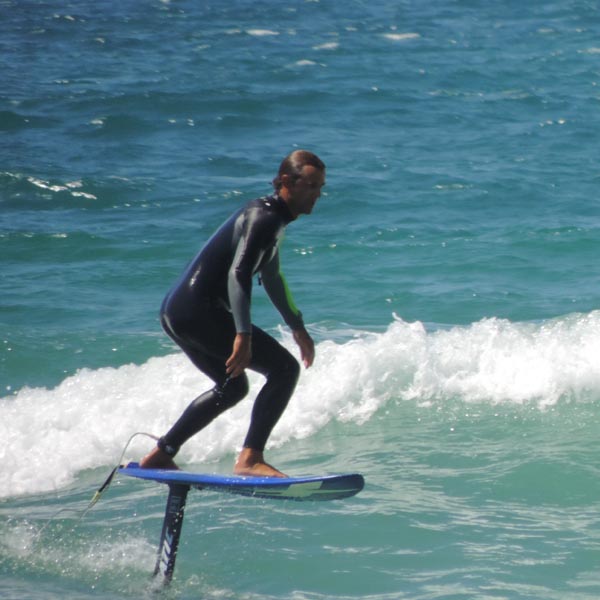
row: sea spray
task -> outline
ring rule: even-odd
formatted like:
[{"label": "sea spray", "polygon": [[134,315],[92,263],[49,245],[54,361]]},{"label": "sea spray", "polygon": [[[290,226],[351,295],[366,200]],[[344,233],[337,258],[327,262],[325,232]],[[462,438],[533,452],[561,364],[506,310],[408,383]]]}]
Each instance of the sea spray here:
[{"label": "sea spray", "polygon": [[597,398],[600,391],[600,312],[595,311],[588,314],[572,315],[538,324],[516,323],[497,318],[485,319],[470,326],[436,331],[427,336],[422,354],[423,359],[414,374],[411,385],[400,393],[403,398],[413,398],[423,402],[434,399],[460,398],[468,402],[516,403],[535,402],[542,408],[555,404],[561,399],[582,401]]},{"label": "sea spray", "polygon": [[[317,358],[313,367],[303,372],[297,390],[270,440],[271,447],[313,435],[332,421],[363,423],[388,402],[414,402],[422,406],[456,400],[467,403],[519,405],[530,402],[540,410],[560,402],[587,402],[600,396],[600,311],[587,314],[575,314],[542,323],[514,323],[500,319],[485,319],[471,325],[428,330],[421,322],[407,323],[397,317],[383,333],[354,332],[353,339],[337,342],[328,339],[317,344]],[[142,365],[127,364],[118,368],[82,369],[53,389],[25,388],[0,401],[0,434],[6,442],[0,452],[5,475],[0,486],[0,497],[16,496],[60,489],[70,483],[83,470],[114,465],[130,436],[135,432],[164,433],[194,397],[213,384],[193,367],[183,354],[152,358]],[[249,371],[251,390],[246,399],[216,420],[181,449],[181,462],[213,462],[239,449],[248,425],[253,400],[265,379]],[[151,439],[137,437],[128,449],[128,457],[139,459],[154,443]],[[282,333],[282,343],[296,351],[288,333]]]}]

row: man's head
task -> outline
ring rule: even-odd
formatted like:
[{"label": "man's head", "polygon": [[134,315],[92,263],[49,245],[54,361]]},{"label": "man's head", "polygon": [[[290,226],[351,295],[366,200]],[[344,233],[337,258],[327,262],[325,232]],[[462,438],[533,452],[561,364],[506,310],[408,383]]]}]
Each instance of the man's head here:
[{"label": "man's head", "polygon": [[296,150],[286,157],[281,163],[277,177],[272,181],[277,192],[287,203],[295,219],[301,214],[310,214],[317,200],[320,196],[321,189],[325,184],[325,165],[317,155],[305,150]]}]

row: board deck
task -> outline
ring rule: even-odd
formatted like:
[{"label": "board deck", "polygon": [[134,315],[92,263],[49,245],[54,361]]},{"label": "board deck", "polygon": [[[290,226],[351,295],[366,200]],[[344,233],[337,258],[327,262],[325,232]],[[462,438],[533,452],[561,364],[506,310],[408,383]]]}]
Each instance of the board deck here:
[{"label": "board deck", "polygon": [[198,489],[220,491],[259,498],[282,499],[301,501],[321,501],[352,497],[364,488],[364,477],[358,473],[350,474],[281,478],[263,477],[230,476],[196,473],[179,470],[151,469],[140,468],[138,463],[132,462],[125,466],[120,467],[118,472],[124,475],[171,485],[186,485]]}]

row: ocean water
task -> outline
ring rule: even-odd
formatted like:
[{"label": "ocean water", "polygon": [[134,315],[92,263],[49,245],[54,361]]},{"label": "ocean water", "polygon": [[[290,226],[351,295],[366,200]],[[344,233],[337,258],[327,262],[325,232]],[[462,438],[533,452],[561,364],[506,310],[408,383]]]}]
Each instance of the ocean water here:
[{"label": "ocean water", "polygon": [[[596,600],[600,595],[600,162],[600,11],[597,3],[578,0],[531,2],[467,0],[295,1],[129,1],[0,0],[0,597],[12,600],[171,598],[183,599],[368,600]],[[366,489],[354,499],[316,505],[264,501],[211,493],[191,492],[174,580],[168,590],[156,590],[151,578],[166,500],[166,487],[118,477],[86,516],[80,516],[135,432],[163,433],[193,397],[210,385],[161,332],[156,313],[167,289],[214,229],[243,202],[268,192],[280,159],[296,147],[313,149],[327,164],[327,186],[313,214],[289,225],[282,251],[283,269],[318,347],[315,365],[303,372],[296,393],[271,438],[267,459],[290,474],[361,471]],[[230,473],[261,378],[251,375],[251,396],[184,446],[178,462],[190,470]],[[297,351],[261,288],[254,287],[253,320]],[[139,459],[154,443],[140,434],[125,449],[125,459]]]}]

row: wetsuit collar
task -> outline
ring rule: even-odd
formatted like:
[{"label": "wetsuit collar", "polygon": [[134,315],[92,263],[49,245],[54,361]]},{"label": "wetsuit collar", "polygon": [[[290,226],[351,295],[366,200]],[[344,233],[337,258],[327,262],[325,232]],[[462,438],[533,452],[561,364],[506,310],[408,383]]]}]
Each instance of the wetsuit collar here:
[{"label": "wetsuit collar", "polygon": [[287,204],[283,198],[276,192],[271,196],[271,197],[276,205],[277,205],[282,214],[284,221],[286,225],[291,222],[295,220],[295,218],[291,212]]}]

